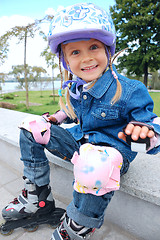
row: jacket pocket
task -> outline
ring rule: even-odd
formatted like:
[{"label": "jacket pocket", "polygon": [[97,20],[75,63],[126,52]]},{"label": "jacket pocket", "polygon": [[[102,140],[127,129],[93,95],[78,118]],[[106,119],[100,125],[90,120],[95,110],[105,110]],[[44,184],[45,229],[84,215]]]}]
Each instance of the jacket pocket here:
[{"label": "jacket pocket", "polygon": [[119,108],[115,107],[108,107],[110,106],[106,107],[107,106],[103,107],[98,107],[97,105],[97,108],[92,111],[91,114],[93,116],[101,120],[105,120],[103,121],[110,120],[114,120],[118,119],[120,115],[120,111]]}]

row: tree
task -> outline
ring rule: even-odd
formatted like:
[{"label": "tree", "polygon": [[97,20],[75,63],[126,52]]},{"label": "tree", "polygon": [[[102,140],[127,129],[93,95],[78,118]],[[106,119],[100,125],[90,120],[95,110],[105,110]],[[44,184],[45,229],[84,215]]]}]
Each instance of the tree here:
[{"label": "tree", "polygon": [[[46,63],[47,61],[47,66],[50,67],[51,65],[52,71],[52,78],[53,94],[53,102],[55,102],[55,95],[54,80],[54,69],[58,67],[58,64],[55,63],[55,59],[56,55],[51,52],[49,46],[48,46],[41,52],[41,56],[45,57]],[[41,31],[40,33],[45,41],[47,41],[47,36]]]},{"label": "tree", "polygon": [[32,73],[34,74],[35,72],[35,77],[33,78],[37,81],[40,81],[41,85],[40,84],[41,88],[41,98],[42,96],[42,84],[41,73],[47,73],[47,72],[44,68],[35,66],[33,67],[32,68]]},{"label": "tree", "polygon": [[117,33],[117,49],[121,50],[129,46],[128,52],[118,59],[119,66],[117,67],[121,70],[126,68],[129,75],[134,73],[138,76],[144,75],[144,83],[147,87],[148,75],[148,69],[151,68],[151,71],[158,70],[160,65],[160,2],[153,0],[116,0],[116,4],[110,8],[111,14],[116,27]]},{"label": "tree", "polygon": [[[32,23],[27,25],[28,26],[16,26],[12,28],[3,35],[0,40],[2,39],[3,41],[0,45],[0,58],[3,63],[3,59],[6,58],[9,44],[8,41],[13,37],[17,37],[20,43],[22,40],[24,43],[24,77],[25,81],[26,97],[26,107],[29,108],[29,96],[28,91],[27,72],[27,65],[26,61],[27,43],[27,38],[29,37],[33,38],[34,37],[37,30],[39,30],[39,24],[45,20],[50,21],[50,16],[45,16],[43,19],[39,20],[34,20],[36,21]],[[1,48],[2,46],[2,50]]]},{"label": "tree", "polygon": [[27,87],[29,83],[33,78],[32,68],[30,65],[29,67],[27,63],[26,65],[26,69],[25,70],[24,65],[16,65],[12,66],[12,71],[9,72],[9,74],[14,76],[20,84],[20,86],[25,88],[26,86],[24,76],[26,70]]},{"label": "tree", "polygon": [[156,72],[151,72],[152,78],[151,84],[151,88],[156,89],[160,89],[160,74],[159,76],[158,71],[154,71]]},{"label": "tree", "polygon": [[7,58],[7,55],[9,50],[8,37],[6,36],[1,36],[0,39],[0,66],[4,63],[6,58]]},{"label": "tree", "polygon": [[0,91],[2,95],[2,83],[4,83],[4,82],[7,77],[8,76],[4,73],[0,73]]},{"label": "tree", "polygon": [[[36,66],[28,66],[28,64],[26,64],[26,75],[28,86],[29,88],[30,84],[32,84],[36,82],[41,81],[41,73],[46,73],[46,70],[44,68]],[[12,70],[9,74],[14,76],[20,84],[20,86],[25,88],[25,83],[24,74],[25,72],[24,65],[14,65],[16,66],[12,66]],[[42,96],[42,93],[41,94]]]}]

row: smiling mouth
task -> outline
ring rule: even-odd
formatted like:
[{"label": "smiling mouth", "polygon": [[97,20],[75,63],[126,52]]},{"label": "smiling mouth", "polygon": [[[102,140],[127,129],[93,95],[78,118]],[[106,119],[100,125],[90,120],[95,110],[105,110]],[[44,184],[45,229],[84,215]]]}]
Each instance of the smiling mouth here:
[{"label": "smiling mouth", "polygon": [[90,71],[95,69],[99,66],[97,65],[93,65],[95,66],[91,66],[80,69],[83,71]]}]

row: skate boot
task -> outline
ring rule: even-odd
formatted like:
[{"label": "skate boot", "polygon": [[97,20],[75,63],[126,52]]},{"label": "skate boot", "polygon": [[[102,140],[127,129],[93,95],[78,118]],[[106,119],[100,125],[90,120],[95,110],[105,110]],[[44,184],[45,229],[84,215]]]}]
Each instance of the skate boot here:
[{"label": "skate boot", "polygon": [[7,206],[2,210],[2,215],[5,220],[15,220],[24,218],[29,217],[39,211],[45,214],[46,214],[51,211],[55,208],[55,205],[53,197],[51,192],[51,188],[47,185],[45,186],[39,187],[31,182],[30,180],[25,177],[23,177],[25,183],[25,187],[22,191],[18,198],[16,198]]},{"label": "skate boot", "polygon": [[57,227],[59,225],[61,217],[64,215],[65,210],[61,208],[55,208],[55,202],[52,195],[51,190],[51,186],[47,185],[40,187],[34,184],[28,179],[24,176],[23,178],[25,182],[25,187],[19,197],[14,199],[11,203],[2,210],[2,215],[6,222],[0,226],[0,233],[3,235],[10,235],[14,229],[21,227],[25,228],[26,230],[31,232],[36,230],[40,224],[48,224],[53,227]]},{"label": "skate boot", "polygon": [[71,219],[66,215],[63,221],[59,227],[53,232],[51,240],[81,240],[86,239],[84,240],[90,239],[93,234],[94,234],[95,228],[89,228],[82,226],[79,225]]}]

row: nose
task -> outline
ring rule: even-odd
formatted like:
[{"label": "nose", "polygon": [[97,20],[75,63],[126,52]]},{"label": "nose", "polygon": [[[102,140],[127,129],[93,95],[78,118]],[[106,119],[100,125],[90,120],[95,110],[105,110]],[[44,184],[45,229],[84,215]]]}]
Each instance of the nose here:
[{"label": "nose", "polygon": [[92,55],[87,52],[85,53],[83,53],[82,60],[83,63],[92,61],[93,59],[93,57],[91,56]]}]

